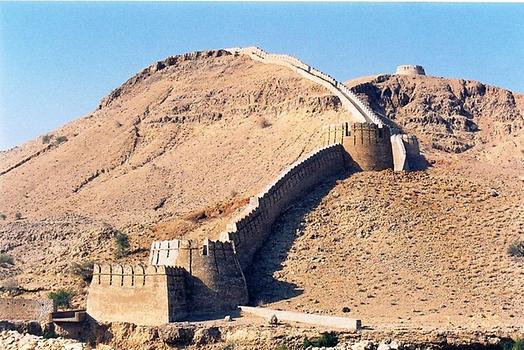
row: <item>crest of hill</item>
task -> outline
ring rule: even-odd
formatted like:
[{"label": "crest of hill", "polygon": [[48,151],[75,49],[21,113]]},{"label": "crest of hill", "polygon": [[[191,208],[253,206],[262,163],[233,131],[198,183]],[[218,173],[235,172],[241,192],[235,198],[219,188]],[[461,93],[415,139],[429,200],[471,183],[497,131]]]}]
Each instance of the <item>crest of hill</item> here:
[{"label": "crest of hill", "polygon": [[[9,278],[16,278],[18,284],[27,289],[48,289],[54,286],[77,288],[79,282],[64,272],[64,264],[89,258],[112,260],[112,235],[119,229],[129,234],[134,253],[128,259],[141,261],[152,240],[170,238],[199,226],[203,220],[217,230],[225,226],[222,217],[244,204],[244,199],[261,189],[288,165],[318,146],[323,125],[341,121],[346,117],[339,100],[326,89],[309,81],[287,68],[254,61],[245,56],[236,56],[221,50],[192,53],[170,57],[143,70],[108,95],[95,111],[39,138],[0,154],[0,187],[2,195],[0,210],[7,218],[0,221],[0,250],[9,253],[17,263],[14,268],[0,275],[0,287]],[[76,248],[65,251],[59,247],[84,247],[79,255]],[[100,250],[87,241],[106,247]]]},{"label": "crest of hill", "polygon": [[390,124],[416,135],[421,140],[425,153],[437,156],[448,153],[469,155],[487,162],[503,165],[519,166],[524,163],[524,95],[471,80],[453,79],[420,75],[379,75],[351,80],[345,83],[375,110],[389,118]]}]

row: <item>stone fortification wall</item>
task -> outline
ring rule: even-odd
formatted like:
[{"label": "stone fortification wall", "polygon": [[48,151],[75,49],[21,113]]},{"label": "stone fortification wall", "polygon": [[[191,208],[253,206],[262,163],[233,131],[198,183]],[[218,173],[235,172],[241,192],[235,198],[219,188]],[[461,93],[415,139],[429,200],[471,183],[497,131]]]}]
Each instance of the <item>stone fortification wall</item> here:
[{"label": "stone fortification wall", "polygon": [[403,75],[426,75],[425,71],[423,67],[419,65],[399,65],[398,67],[397,65],[396,73],[394,74]]},{"label": "stone fortification wall", "polygon": [[133,322],[140,325],[158,325],[183,319],[187,314],[186,275],[185,269],[170,267],[158,266],[124,265],[101,265],[95,264],[87,301],[87,312],[94,320],[108,322]]},{"label": "stone fortification wall", "polygon": [[247,286],[231,242],[205,240],[202,245],[190,240],[170,240],[168,241],[157,241],[152,243],[150,255],[150,264],[158,266],[167,265],[183,267],[188,273],[187,284],[189,309],[196,311],[211,311],[228,310],[248,301]]},{"label": "stone fortification wall", "polygon": [[393,160],[392,151],[389,128],[380,128],[375,124],[362,123],[360,124],[353,124],[351,128],[351,133],[348,137],[344,138],[343,145],[344,149],[348,152],[353,161],[363,170],[367,171],[372,170],[381,170],[393,168]]},{"label": "stone fortification wall", "polygon": [[50,322],[52,313],[56,311],[56,307],[52,300],[48,299],[35,299],[13,298],[0,298],[0,320],[17,321],[38,321],[42,323]]},{"label": "stone fortification wall", "polygon": [[367,106],[346,86],[329,75],[317,69],[306,64],[297,58],[292,56],[281,54],[271,54],[257,47],[248,47],[246,48],[236,48],[226,49],[230,52],[236,54],[245,54],[254,59],[267,63],[282,65],[291,69],[308,79],[327,88],[340,99],[343,106],[351,113],[351,121],[361,123],[366,122],[376,124],[382,127],[383,124],[379,116],[377,115]]},{"label": "stone fortification wall", "polygon": [[401,134],[391,135],[392,153],[393,157],[394,171],[405,171],[409,170],[409,166],[407,158],[407,154]]},{"label": "stone fortification wall", "polygon": [[337,144],[319,149],[303,160],[296,162],[287,169],[259,195],[251,198],[250,202],[241,215],[229,224],[226,231],[221,236],[222,241],[230,241],[234,243],[234,248],[241,266],[244,271],[250,266],[255,253],[261,246],[267,237],[276,218],[297,198],[306,194],[311,187],[344,169],[344,153],[341,145]]},{"label": "stone fortification wall", "polygon": [[382,170],[392,168],[393,164],[392,139],[390,139],[390,132],[388,127],[381,128],[375,124],[367,123],[356,123],[352,124],[344,123],[337,125],[331,125],[325,128],[323,134],[323,144],[325,145],[341,143],[354,165],[363,170]]},{"label": "stone fortification wall", "polygon": [[406,151],[406,155],[408,166],[407,170],[411,170],[420,169],[425,166],[425,162],[420,153],[420,148],[418,140],[416,136],[408,134],[402,134],[402,141]]}]

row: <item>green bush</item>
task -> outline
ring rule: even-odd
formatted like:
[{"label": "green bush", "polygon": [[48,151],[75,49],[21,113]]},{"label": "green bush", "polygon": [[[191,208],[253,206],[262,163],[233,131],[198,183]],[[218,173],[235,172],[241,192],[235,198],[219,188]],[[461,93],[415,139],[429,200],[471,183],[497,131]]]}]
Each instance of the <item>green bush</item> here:
[{"label": "green bush", "polygon": [[524,257],[524,240],[517,240],[510,244],[510,245],[508,248],[508,254],[512,256],[519,257]]},{"label": "green bush", "polygon": [[68,139],[66,136],[60,136],[56,137],[56,144],[60,144],[65,142],[69,140]]},{"label": "green bush", "polygon": [[117,232],[114,238],[116,247],[115,256],[118,258],[120,258],[128,256],[130,247],[129,240],[128,236],[124,233],[120,232]]},{"label": "green bush", "polygon": [[524,339],[518,339],[514,340],[510,340],[502,342],[501,346],[499,347],[503,350],[524,350]]},{"label": "green bush", "polygon": [[338,343],[338,339],[337,335],[333,332],[322,332],[319,337],[311,339],[305,338],[304,341],[303,345],[304,349],[305,349],[311,346],[314,347],[333,347],[337,345]]},{"label": "green bush", "polygon": [[50,143],[52,137],[53,137],[52,133],[51,135],[49,134],[45,134],[47,135],[42,136],[42,143],[45,144],[46,144]]},{"label": "green bush", "polygon": [[22,214],[20,212],[16,212],[18,213],[15,213],[15,218],[16,220],[20,220],[22,218]]},{"label": "green bush", "polygon": [[71,265],[70,270],[71,273],[76,276],[80,277],[81,279],[87,283],[90,283],[92,279],[93,273],[94,262],[92,261],[86,261],[82,262],[75,262]]},{"label": "green bush", "polygon": [[277,350],[288,350],[288,347],[285,345],[279,345],[274,349]]},{"label": "green bush", "polygon": [[1,213],[0,214],[0,218],[1,220],[5,220],[7,217],[5,214]]},{"label": "green bush", "polygon": [[60,289],[55,292],[50,292],[48,295],[49,299],[53,300],[56,304],[57,306],[62,308],[66,308],[70,307],[70,303],[74,293],[70,291],[62,289]]},{"label": "green bush", "polygon": [[8,254],[6,253],[0,253],[0,264],[7,264],[14,265],[14,261],[12,257]]}]

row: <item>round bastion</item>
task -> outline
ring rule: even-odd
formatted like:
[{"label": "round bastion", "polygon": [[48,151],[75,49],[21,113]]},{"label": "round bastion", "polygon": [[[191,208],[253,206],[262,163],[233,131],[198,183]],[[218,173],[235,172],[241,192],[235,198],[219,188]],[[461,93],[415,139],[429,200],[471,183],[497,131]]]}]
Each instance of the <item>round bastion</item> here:
[{"label": "round bastion", "polygon": [[426,75],[423,67],[419,65],[399,65],[398,67],[397,65],[396,73],[394,74],[401,75]]}]

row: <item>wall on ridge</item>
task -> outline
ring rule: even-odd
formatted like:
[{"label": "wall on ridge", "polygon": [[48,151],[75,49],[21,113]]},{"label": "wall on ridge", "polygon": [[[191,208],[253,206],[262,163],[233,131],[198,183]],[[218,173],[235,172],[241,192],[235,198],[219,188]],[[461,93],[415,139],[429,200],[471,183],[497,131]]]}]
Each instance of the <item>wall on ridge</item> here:
[{"label": "wall on ridge", "polygon": [[202,244],[189,240],[170,240],[166,241],[156,241],[151,244],[150,263],[157,266],[177,266],[185,269],[188,273],[186,285],[188,289],[188,308],[196,311],[213,311],[230,310],[248,301],[247,286],[233,247],[232,242],[211,241],[207,240]]},{"label": "wall on ridge", "polygon": [[354,119],[353,121],[361,123],[368,122],[379,125],[381,128],[383,125],[381,119],[367,106],[347,87],[329,75],[322,72],[308,65],[296,58],[292,56],[280,54],[270,54],[257,47],[249,47],[247,48],[232,48],[226,50],[235,54],[241,53],[249,55],[252,58],[263,62],[286,66],[305,77],[305,78],[323,86],[339,97],[343,106],[349,111]]},{"label": "wall on ridge", "polygon": [[261,246],[271,231],[271,227],[277,217],[296,199],[306,194],[310,188],[329,177],[341,172],[344,168],[344,151],[340,144],[335,144],[320,149],[312,153],[305,159],[295,163],[287,169],[259,195],[251,198],[249,204],[241,216],[228,225],[226,231],[221,236],[221,241],[232,241],[241,266],[244,271],[250,266],[255,253]]},{"label": "wall on ridge", "polygon": [[139,325],[159,325],[183,319],[187,315],[186,286],[186,273],[184,269],[175,267],[130,265],[101,265],[95,264],[87,301],[87,312],[95,321],[112,322],[132,322]]},{"label": "wall on ridge", "polygon": [[0,320],[19,321],[30,321],[49,322],[51,319],[51,313],[56,311],[56,307],[52,300],[48,299],[35,299],[13,298],[0,298]]}]

